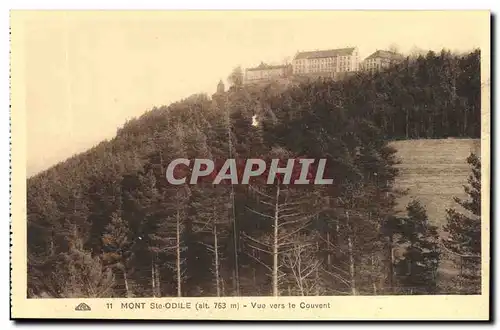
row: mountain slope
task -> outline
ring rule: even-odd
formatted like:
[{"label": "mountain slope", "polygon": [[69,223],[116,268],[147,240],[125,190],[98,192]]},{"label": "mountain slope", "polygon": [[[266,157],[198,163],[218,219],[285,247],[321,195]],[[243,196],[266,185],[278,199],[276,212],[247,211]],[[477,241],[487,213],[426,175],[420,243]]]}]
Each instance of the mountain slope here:
[{"label": "mountain slope", "polygon": [[[392,140],[432,138],[436,139],[451,136],[475,138],[479,137],[479,51],[460,57],[444,52],[406,61],[384,72],[373,74],[361,73],[345,81],[317,80],[282,90],[272,85],[254,91],[239,85],[210,99],[203,95],[196,95],[166,107],[156,108],[131,121],[118,131],[116,137],[28,179],[28,296],[80,297],[92,294],[99,296],[148,296],[352,294],[390,293],[404,289],[389,281],[386,220],[397,214],[395,181],[398,177],[394,148],[388,142]],[[165,178],[165,167],[175,158],[244,159],[246,158],[327,158],[326,176],[335,178],[332,186],[283,187],[279,185],[253,186],[169,185]],[[294,276],[298,259],[317,270],[305,278]],[[402,166],[402,184],[410,185],[417,180],[406,172],[408,162]],[[402,142],[395,142],[404,160],[413,160]],[[415,165],[414,171],[435,172],[441,163],[431,169]],[[257,116],[259,126],[252,126],[252,116]],[[438,148],[443,142],[427,140]],[[294,246],[295,255],[283,246]],[[85,282],[78,276],[78,272],[86,275]],[[418,155],[426,155],[425,145]]]}]

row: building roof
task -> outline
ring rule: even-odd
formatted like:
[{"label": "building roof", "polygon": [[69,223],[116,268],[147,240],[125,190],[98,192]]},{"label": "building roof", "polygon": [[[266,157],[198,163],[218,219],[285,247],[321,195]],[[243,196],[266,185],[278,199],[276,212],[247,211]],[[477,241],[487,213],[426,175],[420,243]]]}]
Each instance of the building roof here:
[{"label": "building roof", "polygon": [[299,52],[296,54],[295,59],[306,59],[321,58],[325,58],[339,56],[347,56],[352,55],[356,47],[352,47],[350,48],[333,49],[329,50],[321,50],[313,51]]},{"label": "building roof", "polygon": [[272,65],[266,64],[263,62],[256,67],[246,69],[246,71],[257,71],[262,70],[279,69],[285,68],[289,65]]},{"label": "building roof", "polygon": [[377,50],[365,59],[366,60],[374,58],[383,58],[396,60],[401,59],[401,61],[404,57],[403,55],[395,52],[384,50]]}]

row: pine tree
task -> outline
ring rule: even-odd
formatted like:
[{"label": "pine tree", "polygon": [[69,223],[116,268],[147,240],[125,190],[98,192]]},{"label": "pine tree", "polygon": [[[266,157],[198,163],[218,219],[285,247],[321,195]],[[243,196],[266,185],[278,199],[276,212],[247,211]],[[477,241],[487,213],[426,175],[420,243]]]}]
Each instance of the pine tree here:
[{"label": "pine tree", "polygon": [[[156,264],[155,256],[152,250],[154,246],[150,239],[150,235],[155,232],[157,207],[158,191],[155,178],[151,171],[145,172],[141,171],[136,173],[125,176],[122,181],[122,195],[123,206],[121,216],[129,228],[134,239],[134,254],[131,261],[132,267],[137,271],[133,278],[133,282],[140,282],[145,285],[139,288],[138,295],[147,295],[152,296],[158,294],[158,288],[155,270]],[[148,283],[145,274],[149,273],[151,270],[151,279]],[[146,289],[149,286],[151,290]],[[134,287],[134,293],[137,291]]]},{"label": "pine tree", "polygon": [[319,295],[323,293],[324,289],[323,282],[320,275],[322,267],[322,261],[318,256],[319,254],[318,233],[314,232],[306,232],[304,233],[298,233],[289,238],[291,244],[286,248],[281,257],[285,275],[283,279],[288,281],[289,295],[298,295],[302,296]]},{"label": "pine tree", "polygon": [[[249,218],[255,223],[252,227],[256,227],[255,222],[260,221],[259,227],[263,229],[258,232],[258,238],[247,232],[242,233],[248,256],[269,270],[273,296],[279,296],[283,277],[286,275],[282,258],[285,253],[294,247],[300,247],[304,238],[300,235],[308,232],[312,222],[322,210],[323,202],[319,189],[311,188],[300,188],[292,183],[294,179],[298,178],[299,169],[300,165],[296,162],[294,167],[290,184],[284,184],[282,175],[276,174],[274,178],[275,183],[258,187],[257,184],[249,185],[249,194],[253,199],[253,203],[246,207],[249,213],[254,216]],[[282,167],[287,160],[293,158],[288,150],[276,148],[269,153],[269,158],[284,160],[278,167]],[[312,180],[311,175],[307,179]]]},{"label": "pine tree", "polygon": [[106,266],[111,268],[116,273],[120,273],[123,278],[123,283],[125,290],[126,297],[131,297],[132,295],[129,284],[128,275],[129,270],[128,266],[132,253],[131,248],[132,244],[130,238],[130,231],[126,222],[121,217],[117,211],[112,214],[112,219],[106,228],[102,238],[103,251],[102,258]]},{"label": "pine tree", "polygon": [[[225,258],[222,246],[229,238],[231,230],[230,212],[231,208],[230,201],[230,188],[224,185],[218,185],[204,184],[200,186],[192,188],[193,196],[191,203],[191,216],[193,219],[193,230],[196,236],[196,241],[200,244],[204,246],[209,253],[211,258],[211,268],[216,296],[224,296],[223,288],[222,263]],[[198,259],[201,263],[202,256],[198,255]]]},{"label": "pine tree", "polygon": [[425,209],[418,201],[414,200],[407,205],[407,217],[401,218],[400,231],[400,238],[399,243],[406,247],[405,251],[401,260],[397,261],[395,266],[397,275],[402,287],[406,293],[415,294],[425,294],[436,293],[437,289],[437,270],[439,262],[438,236],[437,227],[430,224]]},{"label": "pine tree", "polygon": [[112,288],[114,285],[114,278],[111,269],[104,267],[102,260],[99,256],[92,256],[89,251],[84,250],[82,242],[78,235],[76,226],[69,232],[68,241],[70,242],[68,251],[55,256],[50,265],[50,271],[44,280],[44,285],[48,294],[53,297],[64,298],[75,298],[86,297],[95,298],[110,297],[113,295]]},{"label": "pine tree", "polygon": [[186,240],[186,230],[187,210],[190,192],[187,185],[174,186],[165,184],[165,177],[155,177],[153,171],[149,171],[145,177],[151,178],[146,182],[152,182],[152,186],[148,188],[151,199],[150,204],[144,224],[145,228],[147,248],[149,252],[151,260],[151,281],[152,293],[154,297],[158,297],[163,296],[161,290],[163,282],[161,277],[162,271],[162,265],[171,270],[175,278],[176,296],[183,296],[183,285],[186,280],[187,271],[186,266],[187,261],[186,252],[188,248]]},{"label": "pine tree", "polygon": [[168,264],[169,268],[173,270],[175,274],[176,289],[176,296],[181,297],[186,290],[182,288],[190,274],[187,274],[187,263],[190,261],[186,255],[189,251],[190,237],[186,237],[190,228],[186,229],[186,225],[189,224],[189,220],[187,216],[186,204],[190,193],[186,185],[171,188],[176,192],[170,192],[170,207],[171,215],[166,218],[163,227],[165,233],[169,233],[169,242],[166,247],[175,254],[174,262]]},{"label": "pine tree", "polygon": [[461,260],[461,275],[470,275],[474,278],[476,278],[476,282],[480,282],[481,246],[481,164],[480,160],[475,154],[471,154],[467,159],[468,164],[472,167],[468,182],[469,186],[464,186],[465,193],[468,195],[469,199],[465,200],[454,197],[455,202],[460,205],[464,212],[462,213],[452,208],[447,210],[447,223],[443,230],[448,233],[449,237],[443,241],[443,245],[453,254],[458,255]]},{"label": "pine tree", "polygon": [[481,253],[481,163],[479,159],[475,154],[471,154],[467,159],[468,164],[472,166],[472,172],[468,180],[469,186],[464,186],[464,189],[469,198],[468,200],[464,200],[454,197],[455,202],[465,209],[466,213],[460,213],[455,209],[452,208],[447,210],[447,224],[444,229],[451,235],[446,242],[446,246],[456,253],[467,255],[479,256]]}]

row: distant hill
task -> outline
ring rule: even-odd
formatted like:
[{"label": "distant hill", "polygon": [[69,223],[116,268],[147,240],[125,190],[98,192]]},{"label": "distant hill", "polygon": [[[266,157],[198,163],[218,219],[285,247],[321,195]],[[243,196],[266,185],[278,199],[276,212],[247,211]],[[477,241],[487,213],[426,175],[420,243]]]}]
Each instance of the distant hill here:
[{"label": "distant hill", "polygon": [[470,174],[470,168],[465,160],[472,151],[480,156],[480,139],[423,139],[391,142],[392,146],[397,149],[397,158],[402,162],[398,166],[400,174],[396,181],[396,186],[402,189],[409,189],[408,194],[399,200],[398,209],[403,210],[411,198],[418,198],[425,207],[432,222],[440,227],[445,223],[445,209],[457,206],[452,197],[466,198],[462,185],[467,184],[467,179]]}]

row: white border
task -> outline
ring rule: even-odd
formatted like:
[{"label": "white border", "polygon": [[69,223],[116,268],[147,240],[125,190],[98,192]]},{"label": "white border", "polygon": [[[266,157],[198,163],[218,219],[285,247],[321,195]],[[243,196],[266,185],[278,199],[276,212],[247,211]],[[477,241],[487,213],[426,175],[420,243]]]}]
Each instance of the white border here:
[{"label": "white border", "polygon": [[[172,3],[166,4],[162,1],[143,0],[139,2],[131,3],[124,1],[102,1],[88,0],[86,1],[74,1],[67,3],[60,1],[45,1],[43,5],[38,1],[29,1],[1,2],[0,8],[5,10],[0,10],[0,19],[2,30],[0,37],[2,49],[1,54],[5,59],[0,66],[0,72],[3,86],[1,94],[4,111],[0,111],[0,151],[2,155],[2,170],[0,170],[0,206],[6,218],[9,210],[9,194],[8,190],[9,182],[8,172],[9,168],[9,160],[7,156],[9,152],[9,116],[8,112],[9,96],[8,64],[9,60],[9,38],[8,34],[9,16],[8,9],[205,9],[324,9],[491,9],[494,13],[498,13],[499,1],[484,1],[480,0],[470,1],[459,0],[443,2],[423,0],[416,3],[381,0],[375,2],[354,0],[334,4],[330,1],[311,0],[307,1],[287,1],[283,3],[276,3],[272,4],[268,1],[259,0],[231,2],[218,0],[209,2],[199,0],[195,1],[191,0],[176,4]],[[7,282],[8,282],[9,257],[6,246],[9,240],[5,237],[0,261],[4,267],[2,278],[4,284],[0,286],[0,296],[1,311],[4,312],[1,329],[13,327],[12,321],[8,323],[10,305],[7,299],[9,295]],[[4,220],[4,235],[9,234],[8,221]],[[500,196],[491,203],[492,207],[500,202]],[[491,219],[496,219],[496,209]],[[495,32],[495,42],[498,42],[498,36]],[[494,96],[498,90],[498,88],[491,92]],[[170,327],[178,326],[171,323]],[[91,325],[83,325],[84,328]],[[435,325],[426,325],[431,327]]]}]

